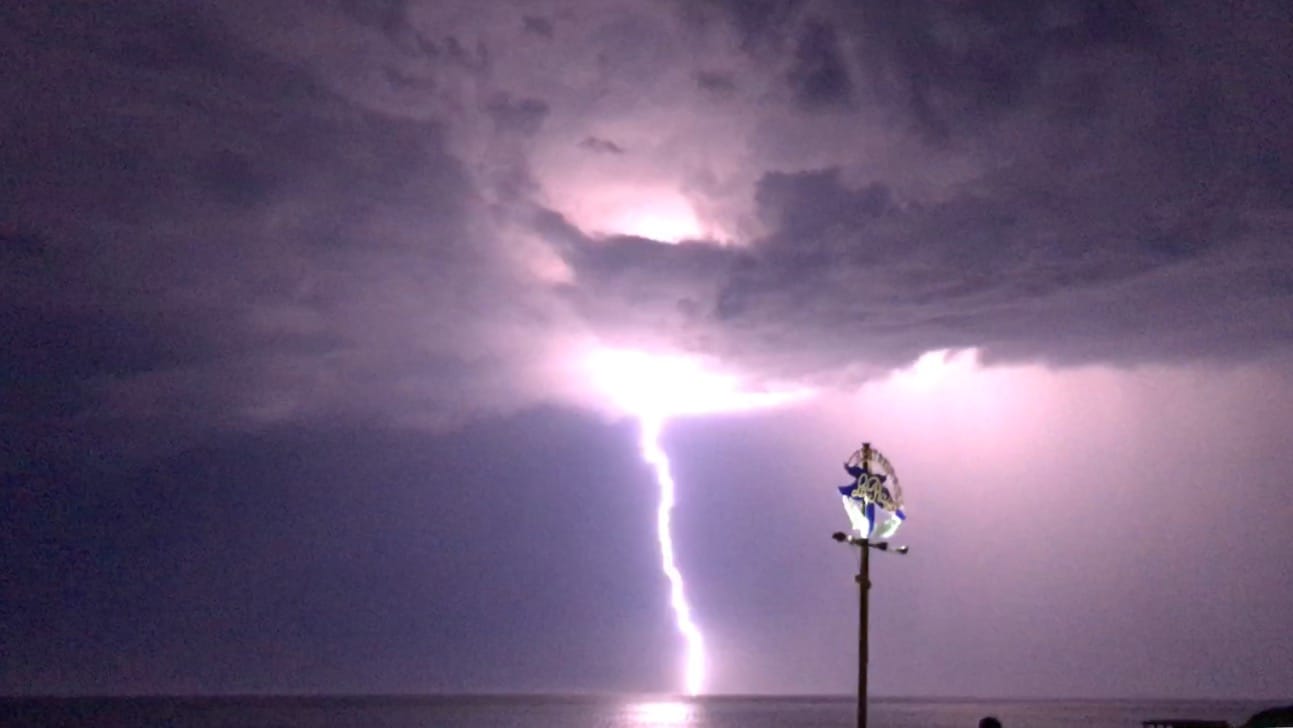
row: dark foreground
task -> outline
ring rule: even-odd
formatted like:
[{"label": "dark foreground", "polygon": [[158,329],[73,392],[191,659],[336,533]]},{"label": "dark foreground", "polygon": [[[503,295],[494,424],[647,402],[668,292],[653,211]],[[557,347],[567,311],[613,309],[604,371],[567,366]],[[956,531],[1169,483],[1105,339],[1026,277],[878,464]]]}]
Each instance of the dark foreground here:
[{"label": "dark foreground", "polygon": [[[850,698],[714,697],[693,700],[642,696],[438,696],[426,697],[10,698],[0,700],[0,726],[7,728],[45,727],[130,728],[159,725],[174,728],[503,728],[634,728],[654,726],[686,726],[692,728],[850,728],[854,721],[854,704]],[[1073,728],[1095,726],[1138,728],[1144,718],[1201,718],[1227,720],[1236,725],[1265,705],[1249,702],[1093,701],[963,701],[904,699],[873,699],[869,715],[871,728],[973,728],[980,717],[990,714],[1000,717],[1006,728]]]}]

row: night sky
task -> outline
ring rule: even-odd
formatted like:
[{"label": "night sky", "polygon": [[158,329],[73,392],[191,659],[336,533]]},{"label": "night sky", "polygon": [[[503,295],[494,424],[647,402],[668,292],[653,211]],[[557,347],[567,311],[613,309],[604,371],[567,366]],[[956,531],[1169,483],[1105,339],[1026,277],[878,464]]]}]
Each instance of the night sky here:
[{"label": "night sky", "polygon": [[865,438],[885,452],[901,476],[909,518],[896,537],[912,554],[873,558],[871,688],[878,695],[1288,698],[1293,675],[1293,11],[1288,1],[907,0],[192,0],[0,3],[0,694],[682,691],[683,654],[656,539],[657,482],[638,450],[642,408],[658,408],[678,487],[672,531],[689,601],[707,645],[707,693],[848,693],[855,681],[856,556],[827,537],[847,524],[838,496],[843,461]]}]

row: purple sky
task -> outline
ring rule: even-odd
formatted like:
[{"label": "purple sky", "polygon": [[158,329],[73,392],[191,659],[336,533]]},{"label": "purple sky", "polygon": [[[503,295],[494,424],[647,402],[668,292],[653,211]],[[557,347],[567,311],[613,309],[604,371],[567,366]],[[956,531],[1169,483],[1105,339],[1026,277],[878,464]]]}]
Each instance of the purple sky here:
[{"label": "purple sky", "polygon": [[622,403],[661,382],[608,391],[590,362],[607,349],[694,362],[755,392],[788,388],[815,393],[782,407],[675,418],[663,434],[680,485],[674,536],[696,618],[707,637],[710,692],[847,692],[853,684],[855,609],[851,554],[826,536],[847,525],[836,494],[843,460],[863,438],[877,443],[902,474],[910,518],[899,534],[911,556],[874,559],[872,690],[886,695],[1288,697],[1293,673],[1293,143],[1289,3],[900,0],[497,0],[276,0],[5,3],[0,9],[0,666],[0,693],[173,692],[680,691],[682,658],[655,541],[656,483],[637,453],[637,424]]}]

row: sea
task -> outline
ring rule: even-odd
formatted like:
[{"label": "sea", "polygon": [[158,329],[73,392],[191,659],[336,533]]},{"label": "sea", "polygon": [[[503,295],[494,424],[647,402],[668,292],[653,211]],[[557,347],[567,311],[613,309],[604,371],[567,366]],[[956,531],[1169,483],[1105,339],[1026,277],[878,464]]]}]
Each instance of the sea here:
[{"label": "sea", "polygon": [[[848,697],[708,697],[693,699],[656,696],[525,696],[179,697],[0,698],[0,728],[128,728],[162,726],[169,728],[760,728],[854,728],[856,721],[856,703]],[[1006,728],[1073,728],[1093,726],[1140,728],[1142,721],[1163,718],[1225,720],[1236,726],[1270,703],[1243,702],[1050,700],[1044,701],[979,700],[872,699],[868,714],[868,728],[976,728],[981,717],[996,716]]]}]

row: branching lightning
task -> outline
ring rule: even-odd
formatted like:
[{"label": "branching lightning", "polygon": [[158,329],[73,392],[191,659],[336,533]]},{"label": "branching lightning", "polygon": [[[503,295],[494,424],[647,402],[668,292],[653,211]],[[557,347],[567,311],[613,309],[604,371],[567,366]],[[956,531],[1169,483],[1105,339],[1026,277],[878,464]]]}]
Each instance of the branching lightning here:
[{"label": "branching lightning", "polygon": [[690,605],[686,597],[683,577],[676,563],[671,530],[671,518],[676,499],[676,485],[671,471],[670,462],[659,441],[664,423],[663,417],[646,415],[640,420],[641,430],[640,445],[643,458],[654,469],[660,492],[657,514],[657,536],[660,548],[663,570],[670,584],[670,601],[678,631],[682,634],[686,644],[685,684],[688,695],[697,695],[702,691],[705,677],[704,639],[692,616]]}]

